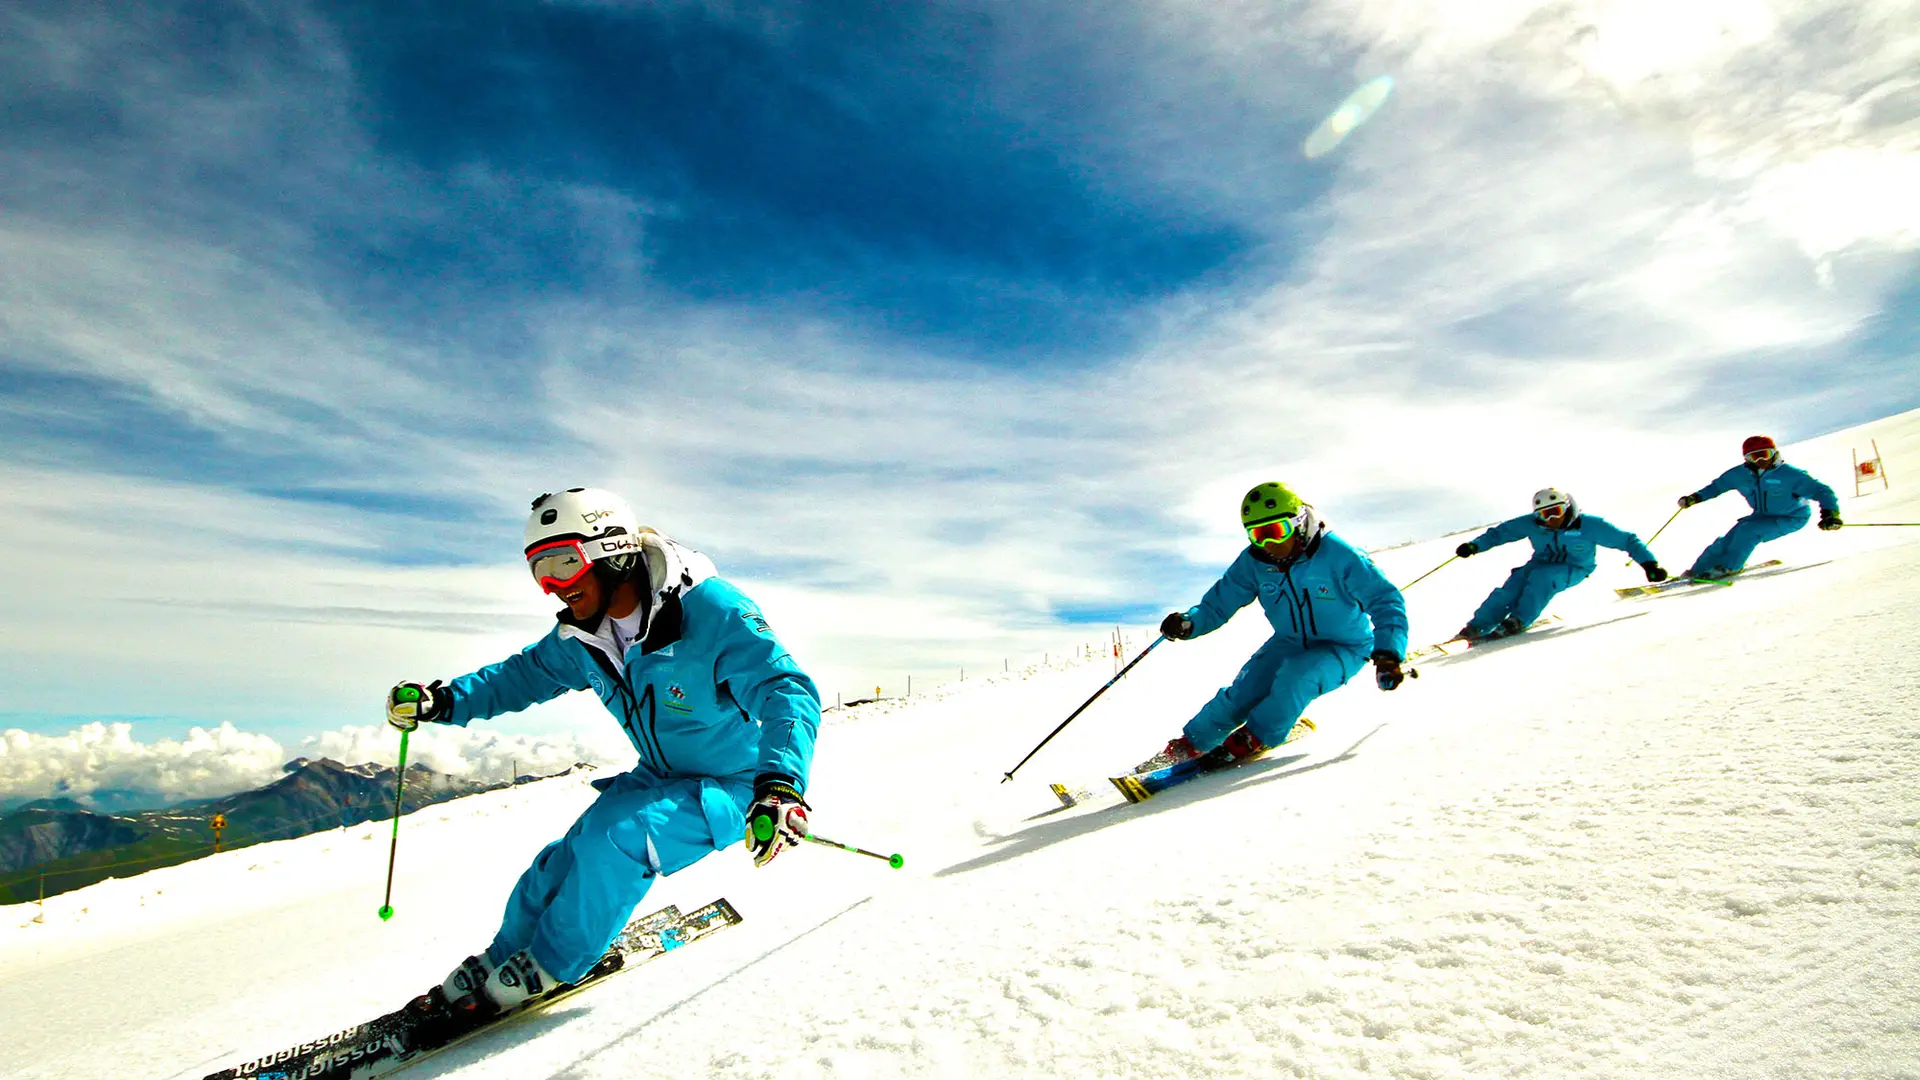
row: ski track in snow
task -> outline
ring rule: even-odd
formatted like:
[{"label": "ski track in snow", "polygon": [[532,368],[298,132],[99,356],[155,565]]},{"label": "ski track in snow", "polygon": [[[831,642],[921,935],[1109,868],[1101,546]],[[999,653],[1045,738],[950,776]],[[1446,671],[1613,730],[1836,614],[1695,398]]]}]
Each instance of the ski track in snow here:
[{"label": "ski track in snow", "polygon": [[[1254,608],[1206,640],[1163,646],[1004,785],[1000,775],[1113,672],[1106,658],[973,681],[929,696],[828,715],[810,794],[823,835],[907,858],[906,869],[808,847],[757,871],[734,849],[659,883],[643,908],[732,898],[746,922],[402,1074],[429,1077],[1535,1077],[1920,1078],[1920,536],[1901,529],[1806,532],[1761,549],[1801,570],[1730,587],[1635,601],[1611,596],[1639,572],[1610,564],[1555,604],[1567,627],[1537,640],[1449,658],[1391,695],[1362,678],[1310,709],[1321,729],[1275,756],[1128,807],[1100,779],[1161,745],[1267,633]],[[428,807],[402,821],[392,923],[377,920],[390,826],[378,823],[247,849],[89,889],[0,911],[0,1075],[25,1078],[190,1077],[350,1025],[419,991],[488,939],[512,880],[592,797],[578,777]],[[1906,414],[1788,450],[1841,491],[1848,520],[1920,520],[1920,499],[1903,489],[1849,499],[1847,448],[1875,436],[1890,462],[1920,462],[1920,414]],[[1408,593],[1419,645],[1452,628],[1523,553],[1504,547],[1448,569]],[[1731,495],[1679,518],[1656,548],[1676,568],[1735,516]],[[1389,576],[1405,581],[1447,557],[1457,537],[1382,554]],[[1094,781],[1096,803],[1051,814],[1050,780]],[[1616,521],[1660,521],[1681,485],[1638,506],[1594,508]]]}]

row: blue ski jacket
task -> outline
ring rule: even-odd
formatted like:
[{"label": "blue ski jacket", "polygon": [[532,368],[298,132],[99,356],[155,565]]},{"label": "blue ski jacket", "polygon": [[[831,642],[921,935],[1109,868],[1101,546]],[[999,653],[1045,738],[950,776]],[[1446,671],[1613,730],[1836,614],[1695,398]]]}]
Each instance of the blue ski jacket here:
[{"label": "blue ski jacket", "polygon": [[1372,652],[1385,651],[1403,659],[1407,643],[1408,622],[1402,594],[1364,553],[1324,528],[1288,566],[1278,566],[1258,558],[1251,545],[1241,553],[1195,607],[1187,612],[1196,638],[1219,628],[1248,603],[1258,599],[1277,637],[1296,642],[1302,648],[1324,642]]},{"label": "blue ski jacket", "polygon": [[1596,548],[1603,546],[1623,551],[1637,563],[1656,562],[1655,556],[1634,534],[1618,527],[1595,515],[1581,513],[1561,529],[1549,529],[1530,514],[1502,522],[1488,529],[1470,541],[1482,551],[1521,539],[1528,539],[1534,548],[1530,563],[1549,565],[1568,565],[1590,572],[1596,567]]},{"label": "blue ski jacket", "polygon": [[1767,516],[1810,516],[1804,504],[1807,500],[1815,501],[1825,513],[1838,515],[1839,507],[1836,495],[1830,487],[1799,468],[1781,462],[1765,470],[1756,470],[1743,462],[1726,471],[1713,481],[1692,494],[1697,499],[1704,502],[1728,491],[1738,491],[1746,500],[1755,514]]},{"label": "blue ski jacket", "polygon": [[706,557],[653,534],[642,533],[658,581],[669,583],[655,591],[643,636],[616,658],[607,639],[569,621],[564,610],[555,629],[521,652],[452,681],[452,722],[459,725],[527,708],[573,690],[591,689],[619,722],[640,756],[634,772],[662,778],[710,777],[752,785],[757,777],[770,775],[786,779],[805,793],[821,713],[817,689],[775,636],[756,606],[736,587],[715,575]]}]

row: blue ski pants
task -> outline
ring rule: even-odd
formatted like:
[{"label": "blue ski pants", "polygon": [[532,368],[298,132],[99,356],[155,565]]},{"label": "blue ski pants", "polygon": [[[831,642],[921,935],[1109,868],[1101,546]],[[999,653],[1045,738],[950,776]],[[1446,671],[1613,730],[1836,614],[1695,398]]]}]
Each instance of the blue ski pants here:
[{"label": "blue ski pants", "polygon": [[1245,663],[1229,686],[1222,688],[1185,726],[1183,734],[1202,753],[1220,745],[1232,731],[1244,724],[1266,745],[1275,747],[1284,741],[1309,703],[1350,680],[1365,664],[1369,654],[1364,647],[1319,643],[1303,646],[1297,641],[1275,636],[1262,645]]},{"label": "blue ski pants", "polygon": [[1492,631],[1506,616],[1513,616],[1524,628],[1538,619],[1554,596],[1586,579],[1593,568],[1564,564],[1535,563],[1531,561],[1513,569],[1504,583],[1491,592],[1471,617],[1469,625],[1481,633]]},{"label": "blue ski pants", "polygon": [[1688,574],[1715,574],[1743,569],[1757,546],[1761,543],[1786,536],[1804,527],[1812,517],[1803,504],[1798,514],[1780,515],[1765,515],[1753,514],[1740,518],[1728,532],[1706,548],[1689,569]]},{"label": "blue ski pants", "polygon": [[546,971],[563,982],[577,980],[599,960],[644,897],[656,877],[674,873],[714,851],[741,842],[752,788],[746,784],[703,778],[660,779],[629,772],[615,777],[561,838],[542,850],[516,884],[487,958],[496,965],[526,947]]}]

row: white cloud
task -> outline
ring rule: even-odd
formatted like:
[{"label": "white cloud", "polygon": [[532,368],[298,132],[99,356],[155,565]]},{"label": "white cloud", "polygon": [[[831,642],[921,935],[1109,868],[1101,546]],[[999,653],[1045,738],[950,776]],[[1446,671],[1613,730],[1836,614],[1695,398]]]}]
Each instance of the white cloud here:
[{"label": "white cloud", "polygon": [[[1191,601],[1158,594],[1189,559],[1196,578],[1237,547],[1231,506],[1252,481],[1287,477],[1361,542],[1387,543],[1496,516],[1545,482],[1579,489],[1584,502],[1715,454],[1750,427],[1819,422],[1800,407],[1843,391],[1808,384],[1771,401],[1700,399],[1681,417],[1670,408],[1753,352],[1827,349],[1881,309],[1890,279],[1857,254],[1919,247],[1914,3],[1495,3],[1327,2],[1181,4],[1046,19],[1045,34],[1005,36],[996,102],[1016,111],[1039,56],[1077,32],[1102,59],[1089,116],[1026,117],[1041,132],[1087,128],[1064,150],[1094,173],[1164,190],[1275,245],[1275,265],[1165,301],[1154,339],[1097,371],[961,366],[791,310],[667,304],[638,283],[624,306],[558,301],[513,313],[531,342],[509,359],[534,369],[523,398],[455,385],[474,342],[406,348],[329,306],[304,278],[299,228],[260,222],[265,257],[238,254],[245,214],[200,237],[142,224],[81,227],[15,216],[0,228],[0,315],[19,363],[105,378],[231,440],[281,436],[329,463],[342,483],[454,495],[486,508],[463,538],[499,559],[470,569],[365,564],[432,543],[386,518],[181,484],[124,481],[75,467],[5,470],[0,542],[19,552],[72,528],[75,505],[98,509],[107,557],[53,584],[32,562],[0,562],[11,708],[72,711],[75,673],[95,688],[87,706],[252,718],[268,685],[277,721],[315,727],[363,712],[394,679],[453,674],[499,658],[545,631],[547,606],[512,559],[526,497],[583,481],[622,490],[660,528],[707,549],[760,602],[829,694],[1072,647],[1087,633],[1056,620],[1055,606]],[[164,103],[186,93],[155,70],[137,82],[167,121],[151,155],[245,160],[297,119],[318,131],[324,163],[377,160],[338,106],[351,81],[323,38],[296,94],[255,79],[244,102],[189,101],[176,120]],[[576,186],[560,193],[586,243],[623,279],[644,275],[645,206],[617,193]],[[1307,178],[1332,185],[1309,209],[1300,207],[1298,139],[1360,78],[1394,74],[1395,97]],[[509,202],[520,179],[470,169],[464,191]],[[555,436],[503,449],[488,434],[505,424]],[[434,439],[408,438],[412,416],[454,421]],[[188,146],[211,115],[223,139]]]},{"label": "white cloud", "polygon": [[[83,797],[97,792],[130,791],[149,793],[166,802],[216,797],[265,785],[282,776],[285,764],[296,757],[331,758],[348,765],[369,762],[391,765],[397,760],[398,739],[387,725],[342,728],[307,737],[290,749],[267,735],[244,732],[228,722],[212,728],[193,727],[182,740],[136,741],[130,723],[87,723],[62,735],[39,735],[16,729],[0,731],[0,798]],[[633,757],[630,749],[569,736],[514,736],[481,729],[422,727],[410,741],[409,761],[448,775],[487,781],[504,780],[513,775],[552,774],[581,761],[628,768]]]},{"label": "white cloud", "polygon": [[244,733],[227,723],[211,729],[194,727],[184,739],[139,743],[133,737],[130,723],[88,723],[64,735],[44,737],[13,728],[0,733],[0,797],[82,796],[105,790],[131,790],[155,793],[168,801],[222,795],[260,785],[279,775],[286,758],[278,741],[262,735]]}]

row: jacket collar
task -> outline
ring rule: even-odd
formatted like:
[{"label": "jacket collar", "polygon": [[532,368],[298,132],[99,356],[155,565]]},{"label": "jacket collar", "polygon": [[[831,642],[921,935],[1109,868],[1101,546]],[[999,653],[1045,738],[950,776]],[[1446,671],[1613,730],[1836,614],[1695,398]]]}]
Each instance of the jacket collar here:
[{"label": "jacket collar", "polygon": [[[640,641],[642,655],[651,654],[680,640],[683,629],[683,594],[718,572],[712,561],[702,553],[680,544],[649,528],[641,527],[640,536],[648,583],[646,615],[643,620]],[[575,619],[564,609],[555,614],[565,636],[575,636],[590,644],[599,643],[595,633],[599,623],[589,626]]]}]

